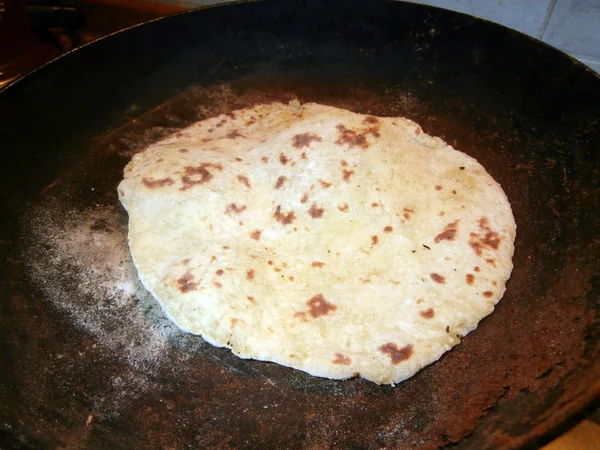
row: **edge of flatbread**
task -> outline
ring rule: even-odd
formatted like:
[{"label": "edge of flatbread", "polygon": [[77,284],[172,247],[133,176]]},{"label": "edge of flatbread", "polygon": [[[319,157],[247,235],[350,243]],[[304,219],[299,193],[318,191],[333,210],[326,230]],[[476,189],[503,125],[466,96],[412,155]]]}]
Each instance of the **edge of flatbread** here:
[{"label": "edge of flatbread", "polygon": [[405,118],[367,116],[315,103],[285,105],[277,103],[255,106],[199,122],[135,155],[126,168],[117,193],[129,216],[129,246],[142,283],[156,298],[169,318],[183,330],[200,335],[213,345],[231,348],[237,356],[279,363],[321,377],[344,379],[359,375],[377,383],[397,383],[409,377],[453,347],[492,311],[503,295],[512,267],[516,226],[508,200],[500,186],[475,159],[424,133],[420,126]]}]

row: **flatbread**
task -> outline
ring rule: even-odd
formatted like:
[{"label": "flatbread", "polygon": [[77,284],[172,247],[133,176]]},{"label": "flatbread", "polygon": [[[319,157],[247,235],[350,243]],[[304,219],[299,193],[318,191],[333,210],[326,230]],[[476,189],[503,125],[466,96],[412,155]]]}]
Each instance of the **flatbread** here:
[{"label": "flatbread", "polygon": [[372,117],[318,104],[278,103],[256,106],[202,121],[134,155],[118,188],[120,200],[129,213],[129,246],[142,282],[180,329],[198,334],[213,345],[227,347],[240,357],[274,362],[322,377],[344,379],[359,375],[377,383],[399,383],[452,348],[488,314],[503,295],[512,267],[516,226],[506,194],[477,161],[422,131],[421,127],[407,119]]}]

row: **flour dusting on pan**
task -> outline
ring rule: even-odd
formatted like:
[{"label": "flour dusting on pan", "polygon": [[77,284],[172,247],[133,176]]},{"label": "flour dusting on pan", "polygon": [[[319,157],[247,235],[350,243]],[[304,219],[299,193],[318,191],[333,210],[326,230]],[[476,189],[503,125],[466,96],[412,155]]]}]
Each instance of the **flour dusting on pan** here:
[{"label": "flour dusting on pan", "polygon": [[[112,206],[91,207],[83,211],[68,210],[61,202],[51,200],[30,210],[31,242],[26,256],[30,264],[31,277],[52,303],[71,319],[74,324],[98,338],[101,344],[122,357],[135,368],[146,371],[163,363],[165,350],[178,340],[180,344],[185,340],[185,335],[165,317],[160,308],[139,282],[127,245],[126,228],[121,221],[121,212]],[[195,339],[197,346],[203,345],[203,340]]]},{"label": "flour dusting on pan", "polygon": [[[127,245],[126,229],[118,206],[91,206],[81,212],[69,206],[65,199],[48,198],[42,203],[31,207],[27,213],[25,227],[28,240],[24,256],[31,279],[61,316],[85,333],[94,336],[104,352],[126,362],[130,368],[112,378],[107,392],[94,400],[97,409],[106,417],[119,415],[132,401],[155,386],[154,377],[159,372],[180,370],[177,361],[183,362],[206,346],[201,338],[185,334],[167,319],[160,308],[139,282]],[[174,353],[173,348],[183,350]]]}]

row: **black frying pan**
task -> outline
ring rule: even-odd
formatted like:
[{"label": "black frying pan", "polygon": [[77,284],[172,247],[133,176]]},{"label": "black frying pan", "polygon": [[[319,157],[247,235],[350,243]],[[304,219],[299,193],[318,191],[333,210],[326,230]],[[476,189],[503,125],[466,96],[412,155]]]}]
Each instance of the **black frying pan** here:
[{"label": "black frying pan", "polygon": [[[250,2],[204,9],[158,20],[97,41],[38,69],[0,94],[0,284],[0,448],[399,448],[451,446],[457,448],[537,447],[567,428],[598,403],[600,384],[598,317],[599,279],[600,80],[598,76],[562,53],[514,31],[472,17],[423,6],[383,1],[295,1]],[[511,201],[518,226],[514,272],[498,309],[448,354],[395,389],[360,380],[338,381],[319,379],[277,365],[237,359],[228,350],[212,348],[191,337],[167,338],[157,364],[137,364],[126,348],[113,345],[109,338],[127,330],[127,314],[114,314],[109,299],[80,295],[91,269],[66,265],[64,271],[40,273],[39,267],[52,258],[59,238],[48,242],[32,231],[32,221],[41,230],[48,215],[36,214],[40,204],[57,208],[48,228],[76,218],[86,219],[94,206],[113,213],[122,235],[127,218],[117,202],[116,187],[128,158],[142,146],[206,116],[260,102],[296,99],[332,104],[363,113],[407,116],[458,148],[477,158],[503,187]],[[48,294],[50,285],[63,282],[62,303],[83,308],[107,301],[101,317],[104,335]],[[149,329],[156,325],[145,302],[139,299],[129,310],[147,316]],[[103,233],[108,226],[105,217],[92,225]]]}]

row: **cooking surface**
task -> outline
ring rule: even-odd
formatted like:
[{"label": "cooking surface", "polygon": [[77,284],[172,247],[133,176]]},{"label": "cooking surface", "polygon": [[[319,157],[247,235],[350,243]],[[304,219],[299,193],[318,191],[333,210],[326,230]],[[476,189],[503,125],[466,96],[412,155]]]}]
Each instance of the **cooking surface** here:
[{"label": "cooking surface", "polygon": [[[1,258],[7,281],[1,285],[2,366],[0,420],[6,445],[149,447],[195,445],[199,446],[272,447],[329,445],[360,448],[420,445],[427,449],[454,442],[461,448],[540,443],[598,395],[597,235],[599,211],[592,194],[598,190],[598,80],[551,50],[514,33],[468,18],[416,6],[379,4],[365,16],[365,4],[357,2],[342,11],[314,9],[299,12],[272,3],[268,11],[252,4],[192,13],[158,22],[77,52],[5,92],[0,102],[0,137],[13,152],[3,152],[1,185],[3,211]],[[275,365],[242,360],[171,328],[149,298],[138,291],[124,242],[126,217],[116,198],[116,187],[128,158],[145,145],[202,117],[269,100],[288,100],[296,97],[378,115],[405,115],[479,160],[502,185],[512,204],[519,229],[513,276],[496,311],[450,353],[395,389],[359,380],[340,382],[319,379]],[[9,116],[31,119],[20,127],[7,126]],[[153,50],[139,58],[139,46]],[[59,102],[63,107],[48,115]]]}]

